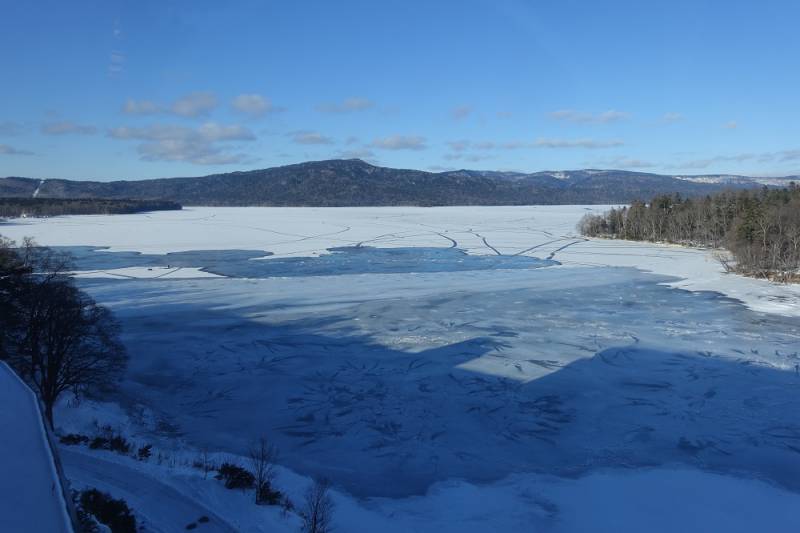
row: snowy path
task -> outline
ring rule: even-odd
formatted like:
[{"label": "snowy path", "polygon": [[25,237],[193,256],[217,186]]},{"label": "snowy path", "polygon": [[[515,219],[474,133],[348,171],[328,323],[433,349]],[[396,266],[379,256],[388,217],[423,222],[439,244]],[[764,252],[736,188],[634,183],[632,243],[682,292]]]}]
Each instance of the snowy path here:
[{"label": "snowy path", "polygon": [[71,532],[72,528],[63,498],[51,451],[47,443],[41,415],[35,397],[31,391],[13,372],[5,363],[0,362],[0,426],[0,441],[0,532],[45,532],[50,533]]},{"label": "snowy path", "polygon": [[238,530],[184,492],[178,490],[154,477],[120,463],[106,460],[100,457],[98,453],[88,454],[63,446],[60,451],[67,476],[74,487],[93,487],[112,494],[115,498],[123,498],[137,514],[137,520],[143,523],[147,531],[167,533],[184,530],[186,525],[195,521],[202,516],[207,516],[211,519],[199,529],[205,533],[220,532],[234,532]]}]

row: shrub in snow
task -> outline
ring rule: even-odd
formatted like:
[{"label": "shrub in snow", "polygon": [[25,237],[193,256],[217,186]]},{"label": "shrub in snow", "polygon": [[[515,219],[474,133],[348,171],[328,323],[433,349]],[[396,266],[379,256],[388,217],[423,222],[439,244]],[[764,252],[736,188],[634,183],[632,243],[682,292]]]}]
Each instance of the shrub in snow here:
[{"label": "shrub in snow", "polygon": [[249,453],[250,463],[254,473],[255,489],[255,504],[276,505],[280,503],[282,497],[282,493],[274,488],[273,485],[275,474],[274,464],[277,458],[277,448],[269,444],[266,438],[262,437],[251,446]]},{"label": "shrub in snow", "polygon": [[77,434],[68,434],[60,437],[59,442],[66,445],[72,445],[87,444],[89,441],[89,437],[85,435]]},{"label": "shrub in snow", "polygon": [[113,451],[122,454],[127,454],[130,452],[131,446],[129,442],[123,437],[119,435],[115,435],[111,437],[96,436],[92,439],[89,445],[90,449],[101,449]]},{"label": "shrub in snow", "polygon": [[204,479],[206,478],[208,473],[212,471],[217,469],[213,462],[209,459],[207,450],[203,450],[197,459],[192,462],[192,466],[203,471],[204,475]]},{"label": "shrub in snow", "polygon": [[115,533],[136,533],[137,529],[136,525],[136,521],[130,509],[124,500],[112,498],[109,494],[101,492],[96,489],[89,489],[81,493],[79,500],[81,510],[95,517],[98,522],[109,527]]},{"label": "shrub in snow", "polygon": [[255,478],[251,472],[237,465],[226,462],[219,467],[216,478],[223,480],[226,488],[231,489],[246,489],[253,488],[255,482]]},{"label": "shrub in snow", "polygon": [[152,445],[148,444],[148,445],[143,446],[138,449],[137,456],[139,460],[144,460],[148,459],[151,455]]},{"label": "shrub in snow", "polygon": [[333,503],[329,494],[330,483],[323,478],[322,480],[316,480],[312,486],[306,491],[304,504],[300,511],[300,515],[303,522],[302,527],[302,533],[327,533],[331,531],[332,527]]}]

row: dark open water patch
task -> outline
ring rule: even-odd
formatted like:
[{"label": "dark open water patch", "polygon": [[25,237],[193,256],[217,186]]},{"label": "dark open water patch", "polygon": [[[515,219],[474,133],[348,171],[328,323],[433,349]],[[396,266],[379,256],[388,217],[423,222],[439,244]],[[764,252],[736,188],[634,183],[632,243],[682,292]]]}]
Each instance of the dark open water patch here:
[{"label": "dark open water patch", "polygon": [[557,265],[558,261],[522,256],[474,256],[455,248],[411,247],[400,248],[350,247],[329,248],[329,254],[316,257],[299,257],[256,260],[273,254],[269,252],[254,250],[210,250],[175,252],[164,254],[144,254],[137,252],[110,252],[105,248],[80,246],[76,247],[59,247],[55,249],[73,254],[75,270],[82,271],[108,270],[128,267],[181,268],[195,267],[207,272],[234,278],[304,277],[352,274],[401,273],[425,273],[509,269],[531,269]]}]

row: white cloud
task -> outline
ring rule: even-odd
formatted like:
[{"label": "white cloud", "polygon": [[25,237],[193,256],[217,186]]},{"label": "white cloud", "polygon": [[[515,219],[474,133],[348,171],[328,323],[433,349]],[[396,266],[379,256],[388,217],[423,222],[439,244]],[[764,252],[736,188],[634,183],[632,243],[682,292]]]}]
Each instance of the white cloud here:
[{"label": "white cloud", "polygon": [[459,153],[452,153],[450,154],[446,154],[442,157],[446,160],[451,161],[456,161],[458,160],[470,162],[478,162],[495,158],[495,156],[487,154],[471,153],[473,154]]},{"label": "white cloud", "polygon": [[483,151],[488,150],[492,150],[498,147],[497,143],[490,141],[473,142],[468,140],[458,140],[446,142],[453,152],[463,152],[469,150],[478,150]]},{"label": "white cloud", "polygon": [[723,127],[727,129],[737,129],[738,127],[738,123],[735,121],[730,121],[725,124],[724,125]]},{"label": "white cloud", "polygon": [[622,156],[597,162],[590,164],[593,166],[618,169],[629,169],[652,168],[658,166],[655,164],[645,160],[630,157]]},{"label": "white cloud", "polygon": [[315,131],[299,130],[301,131],[296,131],[289,134],[293,142],[297,144],[310,145],[327,145],[334,144],[333,139]]},{"label": "white cloud", "polygon": [[690,160],[676,165],[672,168],[683,169],[704,169],[716,164],[725,163],[742,163],[752,161],[759,163],[787,162],[788,161],[800,160],[800,149],[790,149],[778,151],[755,153],[743,153],[727,155],[719,155],[703,159]]},{"label": "white cloud", "polygon": [[187,140],[200,139],[209,142],[213,142],[229,140],[254,140],[255,136],[248,128],[238,125],[222,125],[212,122],[207,122],[196,128],[170,125],[153,125],[145,127],[121,127],[109,129],[109,134],[112,138],[119,139],[157,140],[174,139],[183,139]]},{"label": "white cloud", "polygon": [[58,135],[73,134],[92,135],[97,132],[97,128],[90,125],[83,125],[70,121],[61,121],[57,122],[51,122],[42,124],[41,128],[41,132],[47,135]]},{"label": "white cloud", "polygon": [[374,107],[374,102],[366,98],[360,97],[352,97],[346,99],[341,102],[326,102],[318,105],[316,109],[321,112],[328,113],[343,113],[363,111]]},{"label": "white cloud", "polygon": [[455,120],[461,120],[466,118],[472,113],[473,109],[471,106],[463,105],[465,106],[459,106],[452,109],[450,113],[452,118]]},{"label": "white cloud", "polygon": [[274,106],[270,100],[258,94],[240,94],[234,98],[231,104],[234,110],[252,117],[260,117],[271,112],[279,111],[281,109]]},{"label": "white cloud", "polygon": [[779,157],[780,161],[789,161],[800,160],[800,149],[795,149],[793,150],[788,150],[777,152],[777,156]]},{"label": "white cloud", "polygon": [[446,142],[452,151],[457,152],[462,152],[468,149],[472,146],[471,142],[467,140],[459,140],[453,141]]},{"label": "white cloud", "polygon": [[172,113],[186,117],[192,117],[205,116],[216,107],[217,103],[215,95],[209,92],[194,92],[176,100],[171,107]]},{"label": "white cloud", "polygon": [[609,110],[598,113],[586,113],[570,109],[560,110],[548,113],[549,117],[555,120],[561,120],[576,123],[586,123],[605,124],[620,121],[629,118],[629,113],[613,110]]},{"label": "white cloud", "polygon": [[367,148],[362,148],[360,149],[344,150],[339,152],[338,156],[343,159],[358,159],[369,160],[373,159],[375,155],[373,151]]},{"label": "white cloud", "polygon": [[8,145],[4,144],[0,144],[0,155],[33,155],[33,152],[26,150],[18,149]]},{"label": "white cloud", "polygon": [[159,113],[164,111],[164,109],[153,101],[147,100],[138,100],[128,99],[123,106],[123,112],[127,114],[138,115],[149,115]]},{"label": "white cloud", "polygon": [[179,98],[170,105],[166,106],[157,103],[151,100],[140,100],[128,99],[123,106],[122,111],[127,114],[136,115],[150,115],[162,113],[166,113],[184,117],[193,118],[207,116],[211,111],[217,107],[217,100],[215,95],[210,92],[193,92]]},{"label": "white cloud", "polygon": [[207,122],[196,128],[171,125],[153,125],[145,127],[120,127],[109,130],[108,135],[113,139],[145,141],[136,146],[141,159],[147,161],[181,161],[205,165],[212,165],[242,163],[253,159],[244,154],[232,152],[227,142],[238,141],[253,141],[256,137],[250,130],[240,125],[222,125],[212,122]]},{"label": "white cloud", "polygon": [[669,124],[678,122],[683,120],[684,118],[683,114],[676,112],[666,112],[662,117],[662,121]]},{"label": "white cloud", "polygon": [[624,142],[620,140],[604,140],[582,139],[562,139],[540,138],[533,143],[533,147],[552,148],[572,148],[599,149],[623,146]]},{"label": "white cloud", "polygon": [[377,148],[391,150],[422,150],[427,149],[426,140],[424,137],[418,136],[409,136],[396,135],[377,139],[372,142],[372,146]]},{"label": "white cloud", "polygon": [[0,123],[0,136],[14,136],[22,134],[27,128],[24,124],[12,121],[5,121]]},{"label": "white cloud", "polygon": [[108,71],[111,76],[116,76],[124,71],[124,65],[126,60],[125,56],[122,52],[118,51],[112,51],[109,56],[109,60]]}]

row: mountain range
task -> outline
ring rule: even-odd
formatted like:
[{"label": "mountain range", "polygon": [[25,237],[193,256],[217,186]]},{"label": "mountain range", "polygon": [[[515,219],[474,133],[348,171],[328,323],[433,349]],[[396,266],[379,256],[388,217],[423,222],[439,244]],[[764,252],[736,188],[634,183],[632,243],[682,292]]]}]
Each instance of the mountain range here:
[{"label": "mountain range", "polygon": [[788,185],[792,181],[800,182],[800,176],[765,178],[730,175],[702,175],[680,176],[616,170],[600,170],[544,171],[532,173],[464,170],[437,172],[381,167],[357,159],[308,162],[264,169],[202,176],[107,182],[58,179],[43,180],[20,177],[0,178],[0,198],[85,198],[167,200],[189,205],[240,206],[314,206],[483,205],[574,204],[626,203],[638,199],[648,199],[657,194],[676,193],[686,196],[702,195],[728,188],[745,188]]}]

